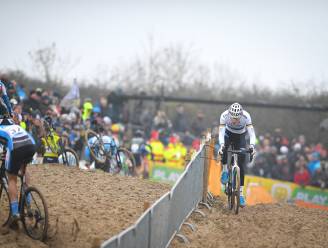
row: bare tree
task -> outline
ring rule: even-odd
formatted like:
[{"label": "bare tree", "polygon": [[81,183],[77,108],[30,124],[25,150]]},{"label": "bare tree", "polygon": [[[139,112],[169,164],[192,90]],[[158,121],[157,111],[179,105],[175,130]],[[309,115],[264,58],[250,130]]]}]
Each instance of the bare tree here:
[{"label": "bare tree", "polygon": [[28,53],[31,60],[32,60],[33,66],[40,75],[43,80],[47,83],[62,82],[64,76],[66,76],[79,62],[79,58],[73,61],[67,53],[65,57],[60,57],[57,50],[56,43],[52,43],[51,45],[40,48],[35,50]]},{"label": "bare tree", "polygon": [[56,45],[57,44],[53,43],[49,46],[45,46],[47,47],[40,48],[34,51],[31,51],[28,53],[32,61],[35,68],[41,75],[45,82],[49,83],[53,81],[52,74],[52,73],[56,58]]},{"label": "bare tree", "polygon": [[[150,37],[148,46],[144,50],[141,56],[137,56],[133,62],[126,65],[121,65],[116,67],[109,73],[112,77],[107,77],[106,81],[111,85],[117,85],[117,82],[110,82],[110,80],[120,80],[119,85],[122,88],[128,89],[130,91],[147,91],[150,93],[160,93],[164,87],[165,92],[169,93],[183,89],[187,86],[191,86],[194,82],[200,83],[199,80],[204,78],[209,72],[203,67],[193,62],[198,60],[193,54],[192,48],[185,48],[181,45],[174,45],[162,48],[155,48],[154,41]],[[105,81],[102,79],[98,79],[98,81]],[[197,70],[201,68],[201,73]]]}]

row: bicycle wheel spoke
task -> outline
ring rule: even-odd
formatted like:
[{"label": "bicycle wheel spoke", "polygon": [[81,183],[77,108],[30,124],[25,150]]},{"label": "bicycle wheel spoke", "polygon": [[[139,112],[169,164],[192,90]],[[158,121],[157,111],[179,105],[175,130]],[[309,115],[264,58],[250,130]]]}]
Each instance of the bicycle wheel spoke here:
[{"label": "bicycle wheel spoke", "polygon": [[[31,197],[37,209],[40,210],[40,208],[37,201],[36,200],[34,194],[31,193]],[[26,204],[28,204],[27,201]]]},{"label": "bicycle wheel spoke", "polygon": [[[48,213],[46,204],[44,199],[41,193],[34,187],[28,187],[25,193],[23,208],[21,210],[21,214],[23,225],[27,233],[31,238],[35,239],[42,240],[46,237],[48,225]],[[29,201],[27,195],[30,195],[30,199]]]}]

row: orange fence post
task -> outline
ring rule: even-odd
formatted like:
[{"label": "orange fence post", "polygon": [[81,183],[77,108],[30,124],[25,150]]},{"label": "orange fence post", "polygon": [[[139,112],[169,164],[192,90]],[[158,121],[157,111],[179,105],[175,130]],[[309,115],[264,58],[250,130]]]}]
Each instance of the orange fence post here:
[{"label": "orange fence post", "polygon": [[214,153],[215,138],[212,138],[211,141],[209,153],[209,159],[208,157],[209,163],[209,173],[208,188],[212,195],[217,196],[221,194],[221,185],[220,180],[221,168],[221,164],[220,162],[216,160],[216,156]]}]

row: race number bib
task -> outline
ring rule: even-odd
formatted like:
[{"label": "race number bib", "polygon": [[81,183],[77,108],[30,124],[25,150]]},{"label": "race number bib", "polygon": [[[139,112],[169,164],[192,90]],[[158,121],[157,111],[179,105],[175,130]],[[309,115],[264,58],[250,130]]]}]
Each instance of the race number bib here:
[{"label": "race number bib", "polygon": [[24,131],[23,130],[20,126],[16,125],[7,125],[9,126],[5,126],[1,128],[6,131],[10,136],[11,137],[15,137],[19,136],[24,135]]}]

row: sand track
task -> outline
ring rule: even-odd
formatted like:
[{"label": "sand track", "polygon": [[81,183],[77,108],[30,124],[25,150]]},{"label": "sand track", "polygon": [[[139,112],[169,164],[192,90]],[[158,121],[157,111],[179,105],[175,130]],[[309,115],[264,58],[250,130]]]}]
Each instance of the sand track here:
[{"label": "sand track", "polygon": [[[135,178],[115,176],[99,171],[95,172],[87,172],[55,165],[55,166],[46,165],[44,166],[30,166],[29,169],[32,175],[32,184],[38,187],[44,195],[47,201],[50,217],[49,239],[44,243],[32,240],[24,234],[22,230],[10,232],[4,235],[0,234],[0,248],[25,247],[98,247],[101,242],[125,229],[137,220],[144,210],[144,206],[151,204],[170,189],[169,185],[156,183]],[[302,208],[286,204],[258,205],[241,209],[239,215],[234,215],[226,208],[224,199],[217,198],[211,211],[203,209],[207,216],[204,218],[194,213],[188,221],[195,224],[196,232],[191,232],[189,228],[184,226],[181,232],[192,242],[187,245],[181,243],[175,238],[170,247],[178,248],[193,247],[208,247],[212,248],[229,247],[328,247],[328,212]]]},{"label": "sand track", "polygon": [[32,184],[38,187],[46,198],[50,218],[49,239],[44,243],[32,240],[24,234],[22,228],[19,232],[11,231],[5,235],[0,234],[0,247],[56,247],[60,248],[65,247],[98,247],[101,242],[117,234],[135,222],[144,211],[144,204],[155,202],[158,198],[170,189],[169,185],[157,183],[135,178],[119,176],[114,176],[100,171],[94,172],[81,171],[77,169],[68,168],[58,165],[44,165],[40,166],[28,166],[32,176]]},{"label": "sand track", "polygon": [[182,232],[192,242],[188,245],[183,244],[175,238],[170,247],[174,248],[197,247],[219,248],[228,247],[293,247],[328,247],[328,212],[319,210],[300,208],[293,205],[285,204],[278,204],[258,205],[241,209],[239,215],[232,214],[226,207],[224,199],[217,198],[211,211],[204,209],[203,210],[207,215],[205,219],[198,214],[193,214],[188,221],[196,225],[196,232],[191,232],[189,228],[183,227]]}]

